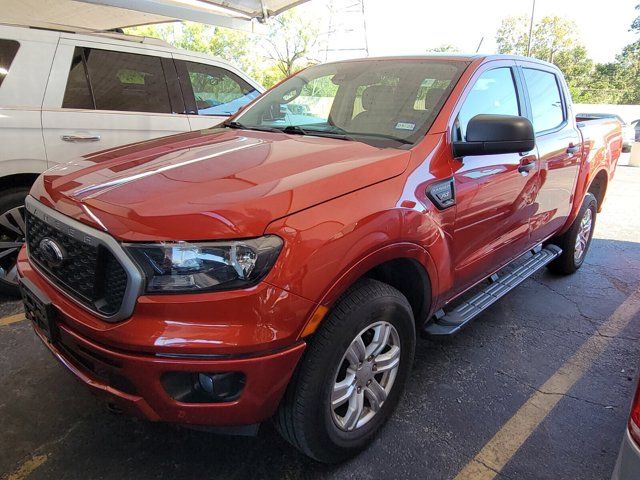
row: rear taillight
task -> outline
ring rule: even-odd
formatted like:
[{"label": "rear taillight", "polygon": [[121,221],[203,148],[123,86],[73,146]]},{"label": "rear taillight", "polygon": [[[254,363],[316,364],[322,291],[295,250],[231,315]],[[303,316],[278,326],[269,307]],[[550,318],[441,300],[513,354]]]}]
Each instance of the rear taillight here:
[{"label": "rear taillight", "polygon": [[638,446],[640,446],[640,382],[637,387],[632,407],[628,426],[630,434]]}]

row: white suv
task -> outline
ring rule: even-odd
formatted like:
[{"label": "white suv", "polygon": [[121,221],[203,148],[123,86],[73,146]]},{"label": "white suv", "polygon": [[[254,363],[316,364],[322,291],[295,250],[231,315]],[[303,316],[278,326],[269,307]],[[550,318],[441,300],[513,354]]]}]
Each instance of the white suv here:
[{"label": "white suv", "polygon": [[48,167],[96,151],[162,136],[206,128],[216,125],[260,94],[263,88],[233,66],[209,56],[177,49],[159,40],[112,33],[82,34],[12,26],[0,24],[0,293],[16,294],[15,258],[23,240],[22,202],[35,178]]}]

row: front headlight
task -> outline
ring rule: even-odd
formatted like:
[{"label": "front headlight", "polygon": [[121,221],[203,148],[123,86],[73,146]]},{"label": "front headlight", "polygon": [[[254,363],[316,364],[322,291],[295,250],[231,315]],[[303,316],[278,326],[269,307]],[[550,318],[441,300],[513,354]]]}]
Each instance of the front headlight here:
[{"label": "front headlight", "polygon": [[270,235],[248,240],[190,243],[186,242],[165,242],[150,244],[128,244],[122,245],[144,271],[146,278],[146,292],[151,293],[204,291],[240,288],[245,288],[256,283],[267,274],[275,262],[283,244],[282,240],[276,236]]}]

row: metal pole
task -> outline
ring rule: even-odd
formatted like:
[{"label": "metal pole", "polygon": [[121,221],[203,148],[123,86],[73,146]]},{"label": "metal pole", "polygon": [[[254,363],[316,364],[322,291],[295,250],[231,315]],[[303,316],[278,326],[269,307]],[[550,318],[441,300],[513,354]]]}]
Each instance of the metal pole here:
[{"label": "metal pole", "polygon": [[369,51],[368,40],[367,31],[366,20],[364,0],[361,0],[361,7],[363,22],[364,35],[365,45],[366,56],[368,57],[369,55]]},{"label": "metal pole", "polygon": [[532,37],[533,25],[535,10],[535,6],[536,0],[533,0],[531,13],[529,31],[528,41],[527,48],[527,56],[530,56],[531,50],[531,41]]}]

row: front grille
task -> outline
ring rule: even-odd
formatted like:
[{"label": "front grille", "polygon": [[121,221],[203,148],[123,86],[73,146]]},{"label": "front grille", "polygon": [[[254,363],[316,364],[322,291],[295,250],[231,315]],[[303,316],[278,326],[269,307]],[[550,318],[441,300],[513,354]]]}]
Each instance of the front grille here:
[{"label": "front grille", "polygon": [[[65,233],[61,230],[47,223],[26,211],[26,236],[30,258],[57,286],[84,305],[106,316],[114,315],[121,308],[127,286],[127,275],[125,270],[111,251],[103,246],[85,243]],[[66,258],[59,266],[53,266],[41,247],[41,243],[44,238],[49,238],[61,246],[65,253]]]}]

